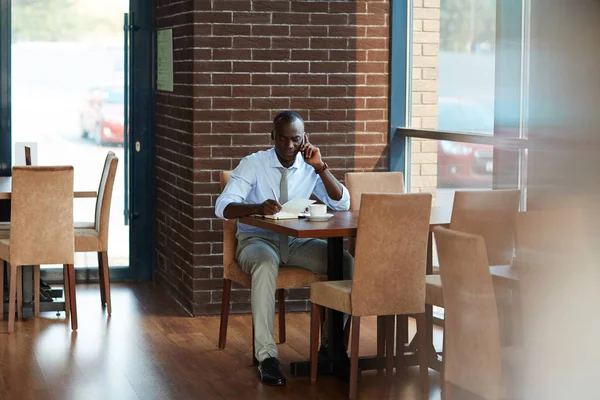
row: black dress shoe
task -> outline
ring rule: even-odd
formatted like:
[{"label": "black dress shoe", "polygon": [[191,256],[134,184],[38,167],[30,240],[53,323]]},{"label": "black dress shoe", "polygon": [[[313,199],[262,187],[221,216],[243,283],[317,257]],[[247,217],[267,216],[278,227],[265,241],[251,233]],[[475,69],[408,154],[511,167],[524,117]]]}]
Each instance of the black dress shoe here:
[{"label": "black dress shoe", "polygon": [[286,379],[281,368],[281,366],[277,358],[271,357],[264,360],[259,364],[258,369],[258,375],[260,379],[261,383],[268,385],[277,386],[282,386],[286,384]]}]

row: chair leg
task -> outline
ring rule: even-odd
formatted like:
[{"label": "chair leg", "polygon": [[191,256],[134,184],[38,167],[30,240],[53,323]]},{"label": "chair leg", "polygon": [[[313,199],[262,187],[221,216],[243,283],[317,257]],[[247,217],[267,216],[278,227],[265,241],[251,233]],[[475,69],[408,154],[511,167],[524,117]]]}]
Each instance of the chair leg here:
[{"label": "chair leg", "polygon": [[313,382],[317,380],[318,351],[319,339],[321,308],[318,304],[312,303],[311,317],[310,332],[310,377]]},{"label": "chair leg", "polygon": [[103,282],[102,288],[104,292],[104,301],[106,304],[108,314],[111,315],[112,310],[111,309],[110,281],[109,274],[109,268],[107,252],[105,251],[99,253],[99,259],[102,258],[102,271],[101,269],[102,276],[100,277]]},{"label": "chair leg", "polygon": [[31,267],[33,268],[34,289],[34,316],[39,318],[40,312],[40,267],[39,265],[35,265]]},{"label": "chair leg", "polygon": [[18,266],[17,269],[17,315],[19,319],[23,319],[23,303],[22,282],[22,266]]},{"label": "chair leg", "polygon": [[377,365],[377,375],[379,376],[383,374],[383,363],[380,361],[383,359],[385,352],[385,321],[383,316],[377,316],[377,356],[378,360]]},{"label": "chair leg", "polygon": [[344,347],[347,351],[350,341],[351,323],[351,318],[348,318],[346,325],[344,327]]},{"label": "chair leg", "polygon": [[15,325],[15,308],[17,288],[17,266],[9,265],[10,272],[9,293],[9,299],[8,332],[13,334]]},{"label": "chair leg", "polygon": [[253,322],[252,320],[252,351],[253,365],[258,365],[259,363],[258,359],[256,358],[255,345],[255,332]]},{"label": "chair leg", "polygon": [[69,288],[69,284],[68,280],[69,276],[67,265],[63,265],[63,287],[65,310],[65,315],[66,319],[70,319],[70,303]]},{"label": "chair leg", "polygon": [[349,399],[355,399],[357,395],[358,371],[359,344],[360,326],[360,316],[352,316],[352,341],[351,345],[350,376]]},{"label": "chair leg", "polygon": [[77,330],[78,328],[77,312],[76,303],[75,280],[75,272],[73,264],[67,264],[66,267],[68,271],[68,280],[69,302],[71,318],[71,322],[72,330]]},{"label": "chair leg", "polygon": [[408,317],[405,315],[399,315],[395,318],[397,319],[396,328],[396,375],[399,376],[403,375],[404,370],[405,366],[405,360],[404,356],[405,344],[408,340],[407,341],[408,325]]},{"label": "chair leg", "polygon": [[429,352],[428,350],[432,343],[427,341],[427,335],[420,333],[425,332],[428,327],[426,320],[426,313],[416,314],[418,339],[418,355],[420,370],[420,375],[422,398],[427,399],[429,395],[429,379],[428,372]]},{"label": "chair leg", "polygon": [[395,319],[393,315],[385,316],[385,324],[386,346],[386,376],[393,376],[394,360],[394,347],[395,339],[394,341],[395,326],[394,328]]},{"label": "chair leg", "polygon": [[99,281],[100,291],[101,300],[101,304],[103,307],[106,303],[103,275],[103,268],[104,270],[103,262],[101,254],[101,252],[97,252],[99,278],[98,276]]},{"label": "chair leg", "polygon": [[278,308],[279,330],[279,343],[282,344],[286,342],[285,316],[285,289],[277,289],[278,299]]},{"label": "chair leg", "polygon": [[0,264],[0,305],[1,303],[0,310],[0,319],[2,319],[4,314],[4,281],[5,265],[6,261],[2,261]]},{"label": "chair leg", "polygon": [[232,281],[228,279],[223,279],[223,288],[221,310],[220,328],[219,335],[219,341],[218,348],[223,350],[226,346],[226,340],[227,336],[228,322],[230,303],[231,285]]}]

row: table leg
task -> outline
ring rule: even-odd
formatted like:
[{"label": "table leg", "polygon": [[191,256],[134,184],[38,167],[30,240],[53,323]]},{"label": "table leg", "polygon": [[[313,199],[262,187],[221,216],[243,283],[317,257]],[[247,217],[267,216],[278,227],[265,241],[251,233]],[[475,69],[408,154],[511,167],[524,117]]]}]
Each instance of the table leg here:
[{"label": "table leg", "polygon": [[[328,329],[328,360],[320,359],[318,365],[318,371],[319,375],[332,375],[337,376],[346,380],[349,378],[349,361],[344,344],[343,313],[328,309],[326,310]],[[328,280],[343,280],[343,237],[337,237],[335,238],[328,238]],[[297,362],[291,364],[291,373],[295,376],[309,376],[309,361]]]}]

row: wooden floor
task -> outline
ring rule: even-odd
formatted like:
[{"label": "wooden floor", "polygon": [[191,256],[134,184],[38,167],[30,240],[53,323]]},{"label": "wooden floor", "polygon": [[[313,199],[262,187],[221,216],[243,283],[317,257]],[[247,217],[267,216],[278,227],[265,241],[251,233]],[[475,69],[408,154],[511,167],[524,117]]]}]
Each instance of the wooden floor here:
[{"label": "wooden floor", "polygon": [[[267,387],[260,384],[251,361],[251,318],[247,315],[230,317],[227,349],[217,350],[219,317],[188,317],[157,285],[145,284],[112,285],[113,314],[109,319],[100,306],[98,285],[77,285],[79,331],[72,333],[63,313],[57,317],[55,313],[44,313],[42,317],[17,321],[14,335],[7,334],[7,321],[0,322],[0,399],[18,400],[23,399],[101,399],[105,400],[148,399],[343,399],[347,397],[347,385],[333,378],[324,376],[312,385],[308,378],[294,378],[289,375],[289,362],[308,359],[309,347],[309,314],[288,314],[287,319],[287,343],[279,346],[280,358],[289,379],[286,387]],[[360,399],[419,399],[418,371],[415,367],[407,369],[403,377],[381,377],[370,371],[362,374],[358,387]],[[375,354],[375,319],[367,317],[361,325],[361,355]],[[431,389],[430,399],[439,399],[439,375],[430,369]]]}]

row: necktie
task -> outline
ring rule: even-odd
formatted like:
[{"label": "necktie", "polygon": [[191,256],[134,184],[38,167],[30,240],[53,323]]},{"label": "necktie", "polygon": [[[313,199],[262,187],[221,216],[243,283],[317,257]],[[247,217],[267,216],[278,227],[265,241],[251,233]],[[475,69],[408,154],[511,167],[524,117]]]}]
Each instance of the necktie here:
[{"label": "necktie", "polygon": [[[288,180],[287,178],[288,174],[288,170],[284,168],[279,168],[281,173],[280,190],[280,196],[279,201],[281,205],[285,204],[288,200]],[[288,236],[280,233],[279,238],[279,245],[281,261],[285,264],[288,260],[289,256],[289,245]]]}]

